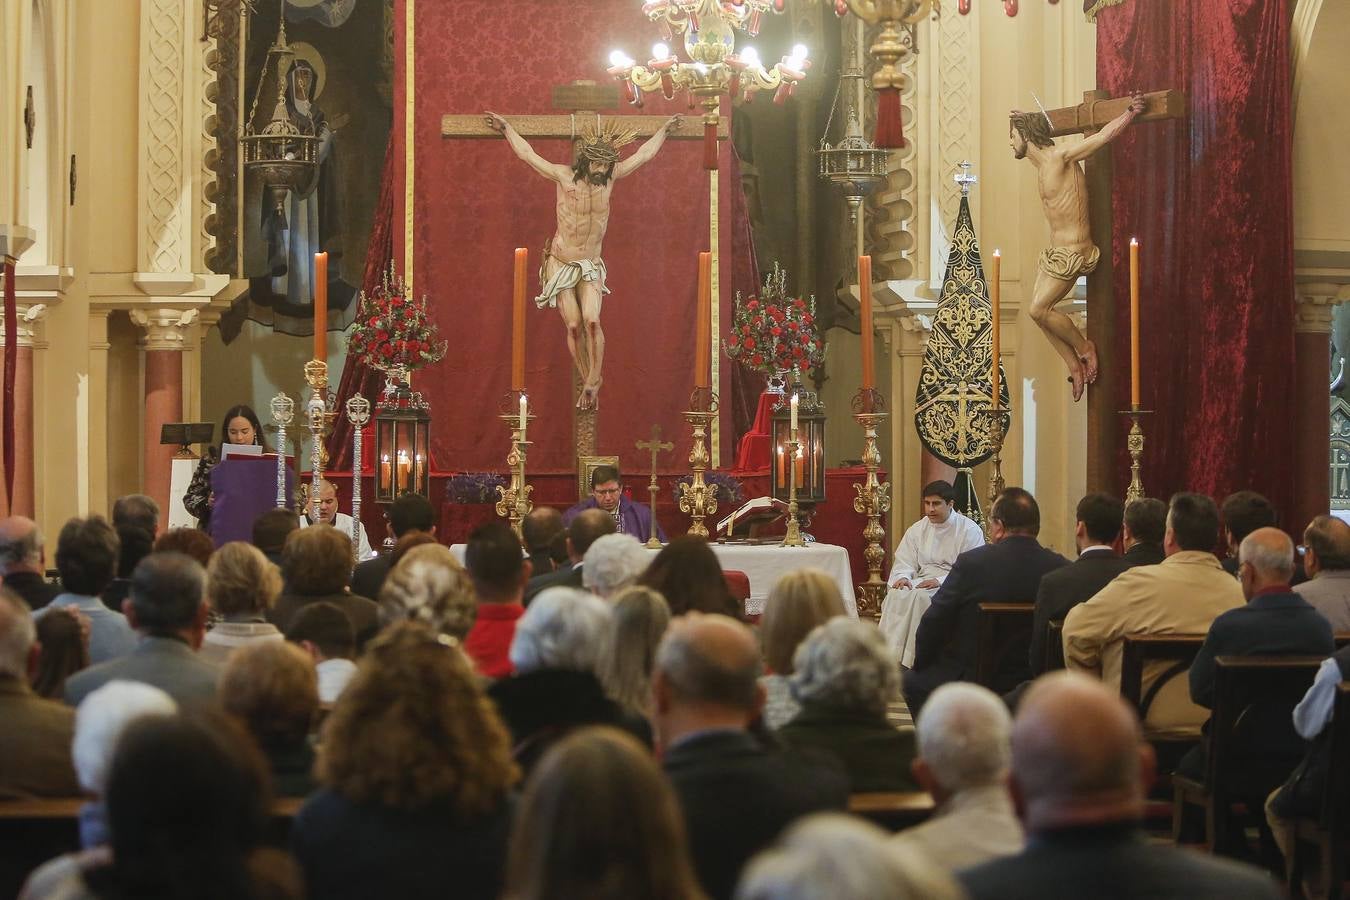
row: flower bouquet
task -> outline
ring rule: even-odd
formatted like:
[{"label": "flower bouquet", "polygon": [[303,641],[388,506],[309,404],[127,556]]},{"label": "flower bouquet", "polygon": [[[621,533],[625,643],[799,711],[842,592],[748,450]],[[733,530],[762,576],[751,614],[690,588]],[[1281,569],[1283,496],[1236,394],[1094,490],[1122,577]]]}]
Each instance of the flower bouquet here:
[{"label": "flower bouquet", "polygon": [[765,279],[760,295],[743,299],[739,292],[736,296],[731,333],[723,344],[728,357],[755,371],[781,378],[785,372],[807,370],[823,361],[824,346],[816,325],[814,296],[808,299],[788,296],[786,289],[786,273],[777,263]]},{"label": "flower bouquet", "polygon": [[428,317],[426,296],[419,301],[411,297],[403,279],[395,273],[392,262],[380,285],[368,297],[363,291],[360,296],[357,319],[348,336],[348,351],[357,355],[361,363],[405,380],[408,372],[439,361],[446,355],[447,342],[439,339],[437,327]]}]

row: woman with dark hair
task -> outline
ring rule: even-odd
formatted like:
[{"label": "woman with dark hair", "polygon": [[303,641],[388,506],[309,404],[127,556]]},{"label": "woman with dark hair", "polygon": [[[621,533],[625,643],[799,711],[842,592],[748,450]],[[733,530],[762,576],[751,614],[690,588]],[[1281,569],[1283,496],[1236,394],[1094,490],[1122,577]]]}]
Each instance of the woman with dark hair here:
[{"label": "woman with dark hair", "polygon": [[207,530],[213,501],[211,493],[211,472],[222,457],[225,444],[261,446],[265,453],[268,449],[264,439],[261,424],[256,413],[247,405],[239,404],[230,408],[223,418],[220,444],[210,448],[197,467],[183,500],[185,510],[197,519],[201,529]]},{"label": "woman with dark hair", "polygon": [[63,701],[66,678],[89,666],[90,621],[77,610],[66,606],[36,620],[36,636],[41,648],[37,669],[32,675],[31,684],[34,693],[42,697],[59,701]]},{"label": "woman with dark hair", "polygon": [[451,896],[465,900],[494,900],[500,895],[511,819],[511,790],[520,773],[511,759],[508,734],[479,683],[475,668],[456,640],[420,623],[400,621],[371,642],[322,729],[317,775],[322,786],[297,813],[291,833],[292,850],[303,869],[310,896],[339,900],[346,898],[395,897],[410,900]]},{"label": "woman with dark hair", "polygon": [[528,784],[511,838],[505,900],[540,900],[572,897],[593,900],[699,900],[703,898],[688,855],[684,821],[670,785],[650,753],[630,735],[612,728],[592,727],[577,731],[559,741],[541,760]]},{"label": "woman with dark hair", "polygon": [[724,614],[739,620],[743,618],[740,605],[730,593],[720,563],[705,539],[685,535],[672,541],[659,552],[646,571],[638,581],[639,585],[656,589],[666,600],[674,617],[692,611]]},{"label": "woman with dark hair", "polygon": [[129,724],[117,742],[104,796],[111,845],[70,857],[66,866],[48,866],[25,888],[25,900],[65,897],[94,897],[103,900],[154,898],[190,900],[277,900],[301,897],[300,881],[294,865],[283,853],[263,847],[271,800],[265,763],[243,728],[221,715],[204,713],[192,716],[146,716]]}]

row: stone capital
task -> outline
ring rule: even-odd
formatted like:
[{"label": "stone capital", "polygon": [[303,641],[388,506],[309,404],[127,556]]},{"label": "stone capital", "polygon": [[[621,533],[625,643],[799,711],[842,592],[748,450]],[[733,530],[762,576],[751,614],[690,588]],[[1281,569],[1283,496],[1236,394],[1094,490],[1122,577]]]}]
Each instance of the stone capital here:
[{"label": "stone capital", "polygon": [[[46,304],[19,304],[17,308],[18,320],[17,334],[19,347],[33,347],[38,341],[37,336],[41,319],[47,314],[48,308]],[[8,336],[5,332],[3,318],[0,318],[0,345],[6,344]]]},{"label": "stone capital", "polygon": [[156,306],[149,308],[134,308],[129,310],[130,319],[136,325],[145,330],[146,334],[141,346],[147,351],[164,350],[181,352],[186,349],[187,330],[197,321],[199,312],[196,308],[180,309]]},{"label": "stone capital", "polygon": [[1350,300],[1350,284],[1327,282],[1308,282],[1296,284],[1295,333],[1331,334],[1334,311],[1337,306]]}]

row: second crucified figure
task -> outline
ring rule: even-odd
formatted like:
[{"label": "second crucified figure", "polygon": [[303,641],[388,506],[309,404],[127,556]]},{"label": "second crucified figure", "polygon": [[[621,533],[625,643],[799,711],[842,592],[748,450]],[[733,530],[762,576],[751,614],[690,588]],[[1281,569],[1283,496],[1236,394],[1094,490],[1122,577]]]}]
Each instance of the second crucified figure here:
[{"label": "second crucified figure", "polygon": [[541,293],[534,299],[538,307],[558,306],[566,325],[568,345],[583,386],[576,405],[580,408],[596,408],[604,353],[604,338],[599,319],[603,295],[609,292],[605,284],[606,268],[600,253],[608,222],[613,184],[655,157],[669,133],[680,126],[679,116],[673,117],[634,153],[621,161],[618,149],[634,139],[634,134],[609,122],[603,128],[584,133],[577,149],[576,161],[572,166],[550,163],[539,155],[502,116],[487,111],[489,125],[503,134],[514,153],[540,174],[556,184],[556,232],[546,246],[540,271]]}]

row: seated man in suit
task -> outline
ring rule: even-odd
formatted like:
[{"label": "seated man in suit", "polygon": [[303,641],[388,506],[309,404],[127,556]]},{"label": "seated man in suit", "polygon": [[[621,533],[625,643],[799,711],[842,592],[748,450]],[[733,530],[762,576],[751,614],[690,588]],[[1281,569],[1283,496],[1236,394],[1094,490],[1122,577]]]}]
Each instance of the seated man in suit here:
[{"label": "seated man in suit", "polygon": [[1165,556],[1162,544],[1165,532],[1167,505],[1162,501],[1155,498],[1144,498],[1126,503],[1122,528],[1122,540],[1125,552],[1123,557],[1130,566],[1151,565],[1161,564]]},{"label": "seated man in suit", "polygon": [[1147,897],[1161,900],[1203,897],[1272,900],[1282,895],[1267,874],[1249,866],[1147,841],[1140,827],[1155,765],[1152,747],[1143,741],[1138,719],[1124,701],[1100,683],[1072,673],[1050,673],[1033,684],[1018,711],[1013,727],[1011,787],[1029,837],[1027,848],[1018,855],[993,860],[958,875],[971,900],[1051,900],[1094,897]]},{"label": "seated man in suit", "polygon": [[55,586],[47,582],[45,577],[46,561],[43,535],[33,520],[20,516],[0,518],[0,575],[5,586],[23,598],[32,611],[47,605],[59,592]]},{"label": "seated man in suit", "polygon": [[[961,554],[921,620],[917,634],[914,667],[904,681],[904,694],[911,711],[917,715],[928,695],[943,683],[971,679],[975,676],[978,648],[978,605],[983,602],[1033,602],[1043,575],[1068,564],[1068,560],[1037,542],[1040,527],[1039,508],[1031,493],[1012,486],[998,496],[990,512],[990,544]],[[1017,659],[1025,659],[1025,652],[1018,652]]]},{"label": "seated man in suit", "polygon": [[1331,515],[1319,515],[1313,519],[1304,532],[1304,567],[1309,579],[1294,587],[1295,591],[1328,619],[1334,632],[1350,632],[1350,524]]},{"label": "seated man in suit", "polygon": [[565,537],[566,528],[563,524],[561,512],[554,507],[546,506],[536,506],[524,518],[521,524],[521,534],[526,553],[531,563],[532,571],[536,576],[550,573],[558,568],[558,564],[553,557],[553,550],[558,540]]},{"label": "seated man in suit", "polygon": [[614,520],[618,532],[628,534],[645,543],[650,538],[654,528],[657,537],[663,544],[667,538],[648,505],[630,499],[624,495],[620,472],[616,467],[604,465],[593,468],[590,478],[592,496],[571,507],[563,516],[563,523],[569,525],[580,512],[592,509],[601,509]]},{"label": "seated man in suit", "polygon": [[92,691],[115,679],[143,682],[162,689],[183,707],[198,706],[215,700],[219,670],[196,655],[205,631],[208,608],[204,601],[205,569],[189,556],[172,552],[155,552],[146,557],[133,571],[130,597],[123,605],[128,620],[141,637],[131,654],[91,667],[68,678],[65,688],[65,701],[74,707]]},{"label": "seated man in suit", "polygon": [[[390,535],[396,541],[406,534],[415,532],[435,535],[435,510],[428,499],[418,494],[407,493],[397,498],[389,507],[387,514],[387,527]],[[376,557],[359,562],[355,568],[352,580],[352,593],[373,599],[378,598],[379,592],[390,569],[390,555],[382,553]]]},{"label": "seated man in suit", "polygon": [[744,625],[723,615],[691,613],[672,622],[658,648],[653,677],[653,723],[664,768],[683,812],[694,867],[704,890],[712,900],[731,898],[742,867],[753,855],[770,844],[786,826],[799,817],[815,811],[845,808],[849,791],[846,775],[826,760],[816,762],[789,752],[768,749],[747,731],[750,723],[758,717],[764,694],[759,684],[760,654],[754,634]]},{"label": "seated man in suit", "polygon": [[7,589],[0,589],[0,761],[0,800],[42,796],[76,797],[81,793],[72,763],[71,749],[74,730],[74,711],[62,704],[38,697],[29,687],[29,671],[35,667],[40,650],[31,613],[22,599]]},{"label": "seated man in suit", "polygon": [[1082,498],[1077,505],[1075,539],[1079,555],[1071,564],[1043,576],[1036,596],[1029,663],[1033,677],[1045,672],[1045,645],[1048,623],[1055,620],[1063,620],[1072,608],[1092,597],[1131,565],[1115,553],[1113,545],[1121,529],[1124,506],[1119,499],[1104,493],[1091,493]]},{"label": "seated man in suit", "polygon": [[[1119,691],[1124,636],[1134,634],[1173,635],[1206,633],[1217,615],[1243,604],[1241,585],[1224,571],[1212,551],[1219,539],[1219,512],[1210,497],[1192,493],[1178,493],[1171,500],[1164,537],[1166,559],[1159,565],[1134,567],[1116,577],[1097,594],[1068,612],[1062,631],[1067,668],[1097,675],[1111,688]],[[1183,680],[1174,677],[1161,688],[1148,712],[1148,723],[1153,730],[1170,735],[1194,737],[1207,715],[1191,702]],[[1173,663],[1160,661],[1148,664],[1142,676],[1145,693]]]},{"label": "seated man in suit", "polygon": [[548,587],[583,587],[583,564],[585,555],[595,540],[602,536],[615,533],[617,528],[614,518],[601,509],[584,510],[571,520],[567,528],[567,550],[570,563],[559,567],[554,571],[531,577],[525,588],[523,603],[528,606],[533,597]]}]

